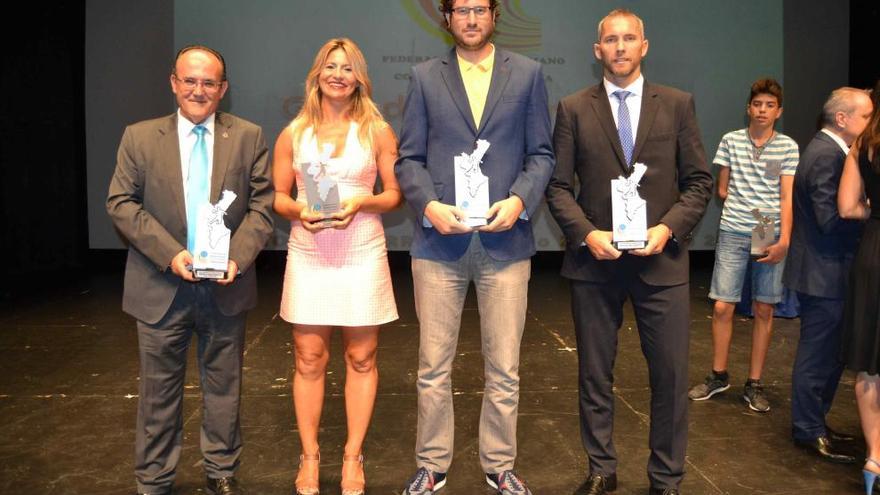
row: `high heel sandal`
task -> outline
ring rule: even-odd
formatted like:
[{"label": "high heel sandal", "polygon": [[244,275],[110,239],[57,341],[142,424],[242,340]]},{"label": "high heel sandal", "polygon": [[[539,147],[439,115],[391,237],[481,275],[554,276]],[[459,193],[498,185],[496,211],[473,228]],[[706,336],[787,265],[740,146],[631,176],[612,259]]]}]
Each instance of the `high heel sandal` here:
[{"label": "high heel sandal", "polygon": [[[299,470],[295,482],[295,491],[296,495],[319,495],[319,478],[320,456],[320,452],[313,454],[300,454]],[[314,477],[304,469],[305,463],[316,463],[316,467]]]},{"label": "high heel sandal", "polygon": [[[341,487],[342,495],[364,495],[365,491],[365,478],[363,468],[364,458],[362,454],[356,455],[343,455]],[[347,463],[350,467],[354,463],[356,465],[346,470]]]},{"label": "high heel sandal", "polygon": [[[863,469],[864,481],[865,481],[866,495],[872,495],[873,489],[880,486],[880,473],[873,472],[867,469]],[[880,468],[880,464],[877,460],[870,458],[866,458],[866,464],[874,464],[878,468]]]}]

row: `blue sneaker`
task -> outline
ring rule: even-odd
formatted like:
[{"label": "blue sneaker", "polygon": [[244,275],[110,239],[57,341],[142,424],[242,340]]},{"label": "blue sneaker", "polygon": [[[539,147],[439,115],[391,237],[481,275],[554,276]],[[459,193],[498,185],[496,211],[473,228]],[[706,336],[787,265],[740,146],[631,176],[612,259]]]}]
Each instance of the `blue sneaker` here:
[{"label": "blue sneaker", "polygon": [[435,493],[443,487],[446,483],[446,473],[439,473],[433,472],[421,466],[410,480],[401,495],[430,495]]},{"label": "blue sneaker", "polygon": [[497,491],[498,495],[533,495],[527,487],[523,479],[510,469],[499,474],[486,473],[486,480],[487,484]]}]

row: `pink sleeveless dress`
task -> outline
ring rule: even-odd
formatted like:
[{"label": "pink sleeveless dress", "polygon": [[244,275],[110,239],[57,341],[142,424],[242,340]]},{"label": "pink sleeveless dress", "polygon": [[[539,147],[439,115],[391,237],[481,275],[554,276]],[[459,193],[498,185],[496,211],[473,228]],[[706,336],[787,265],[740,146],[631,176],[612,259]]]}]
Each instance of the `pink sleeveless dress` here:
[{"label": "pink sleeveless dress", "polygon": [[[380,215],[358,212],[346,229],[340,230],[329,228],[313,234],[306,230],[299,220],[292,220],[280,311],[280,316],[286,321],[299,324],[345,326],[373,326],[398,319],[388,263],[384,231]],[[329,160],[328,170],[337,180],[341,199],[359,195],[372,195],[376,180],[377,167],[371,150],[362,148],[357,135],[357,123],[351,123],[342,154]],[[319,155],[318,144],[310,128],[303,132],[299,145],[294,146],[294,166],[297,188],[297,201],[306,203],[306,194],[299,164],[317,159]]]}]

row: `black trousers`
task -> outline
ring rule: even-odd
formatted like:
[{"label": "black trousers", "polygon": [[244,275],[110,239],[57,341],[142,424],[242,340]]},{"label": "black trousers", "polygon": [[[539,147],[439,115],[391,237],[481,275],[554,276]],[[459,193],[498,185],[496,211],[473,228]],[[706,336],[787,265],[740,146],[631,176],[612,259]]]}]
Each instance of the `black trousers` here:
[{"label": "black trousers", "polygon": [[844,300],[817,297],[797,292],[800,308],[800,334],[795,361],[792,372],[792,437],[799,440],[811,440],[826,434],[825,417],[830,410],[844,366],[838,359],[841,341]]},{"label": "black trousers", "polygon": [[184,386],[188,348],[194,334],[197,338],[197,351],[203,411],[200,438],[200,445],[207,475],[212,478],[231,476],[237,467],[242,446],[239,418],[240,395],[246,313],[230,316],[223,315],[217,307],[208,281],[194,284],[182,284],[167,314],[154,325],[137,321],[140,364],[139,396],[135,448],[135,474],[138,492],[159,493],[170,490],[182,447]]},{"label": "black trousers", "polygon": [[670,286],[652,286],[645,284],[636,274],[622,275],[608,283],[572,281],[571,292],[579,361],[579,407],[582,441],[589,458],[591,472],[608,475],[616,473],[618,459],[612,438],[614,409],[613,372],[617,350],[619,328],[622,323],[624,302],[628,297],[633,304],[643,354],[647,361],[651,391],[649,445],[651,452],[647,467],[648,476],[653,488],[677,488],[683,476],[687,441],[689,322],[689,284]]}]

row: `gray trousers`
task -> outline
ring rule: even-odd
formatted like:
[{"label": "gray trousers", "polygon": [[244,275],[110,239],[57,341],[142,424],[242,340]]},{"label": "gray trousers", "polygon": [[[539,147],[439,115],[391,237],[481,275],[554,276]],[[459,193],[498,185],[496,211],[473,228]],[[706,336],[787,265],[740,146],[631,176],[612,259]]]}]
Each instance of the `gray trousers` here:
[{"label": "gray trousers", "polygon": [[200,443],[207,475],[212,478],[231,476],[237,467],[242,446],[239,419],[240,388],[246,313],[230,316],[220,314],[207,281],[194,284],[182,284],[166,315],[154,325],[137,321],[140,364],[139,396],[135,448],[135,474],[138,493],[162,493],[170,490],[174,480],[176,466],[180,457],[183,431],[183,400],[188,348],[194,333],[197,337],[197,351],[203,406]]},{"label": "gray trousers", "polygon": [[607,283],[571,282],[571,299],[577,342],[579,365],[579,406],[582,441],[589,458],[591,472],[607,475],[616,474],[617,454],[612,438],[614,408],[613,371],[617,350],[618,332],[623,320],[623,306],[626,299],[630,299],[634,309],[642,350],[647,362],[651,390],[648,477],[654,488],[677,488],[683,477],[687,439],[689,323],[689,284],[673,286],[649,286],[635,274],[621,273],[619,277]]},{"label": "gray trousers", "polygon": [[448,262],[413,258],[412,265],[416,310],[420,325],[419,367],[417,384],[418,398],[418,420],[416,450],[417,465],[436,472],[448,472],[452,460],[454,429],[453,399],[451,389],[451,372],[456,350],[464,301],[471,281],[475,284],[479,310],[485,383],[479,427],[479,451],[481,466],[486,473],[499,473],[513,468],[516,455],[516,433],[519,392],[519,353],[525,320],[530,264],[530,259],[507,262],[497,262],[489,257],[481,245],[477,235],[473,235],[469,249],[459,260]]}]

